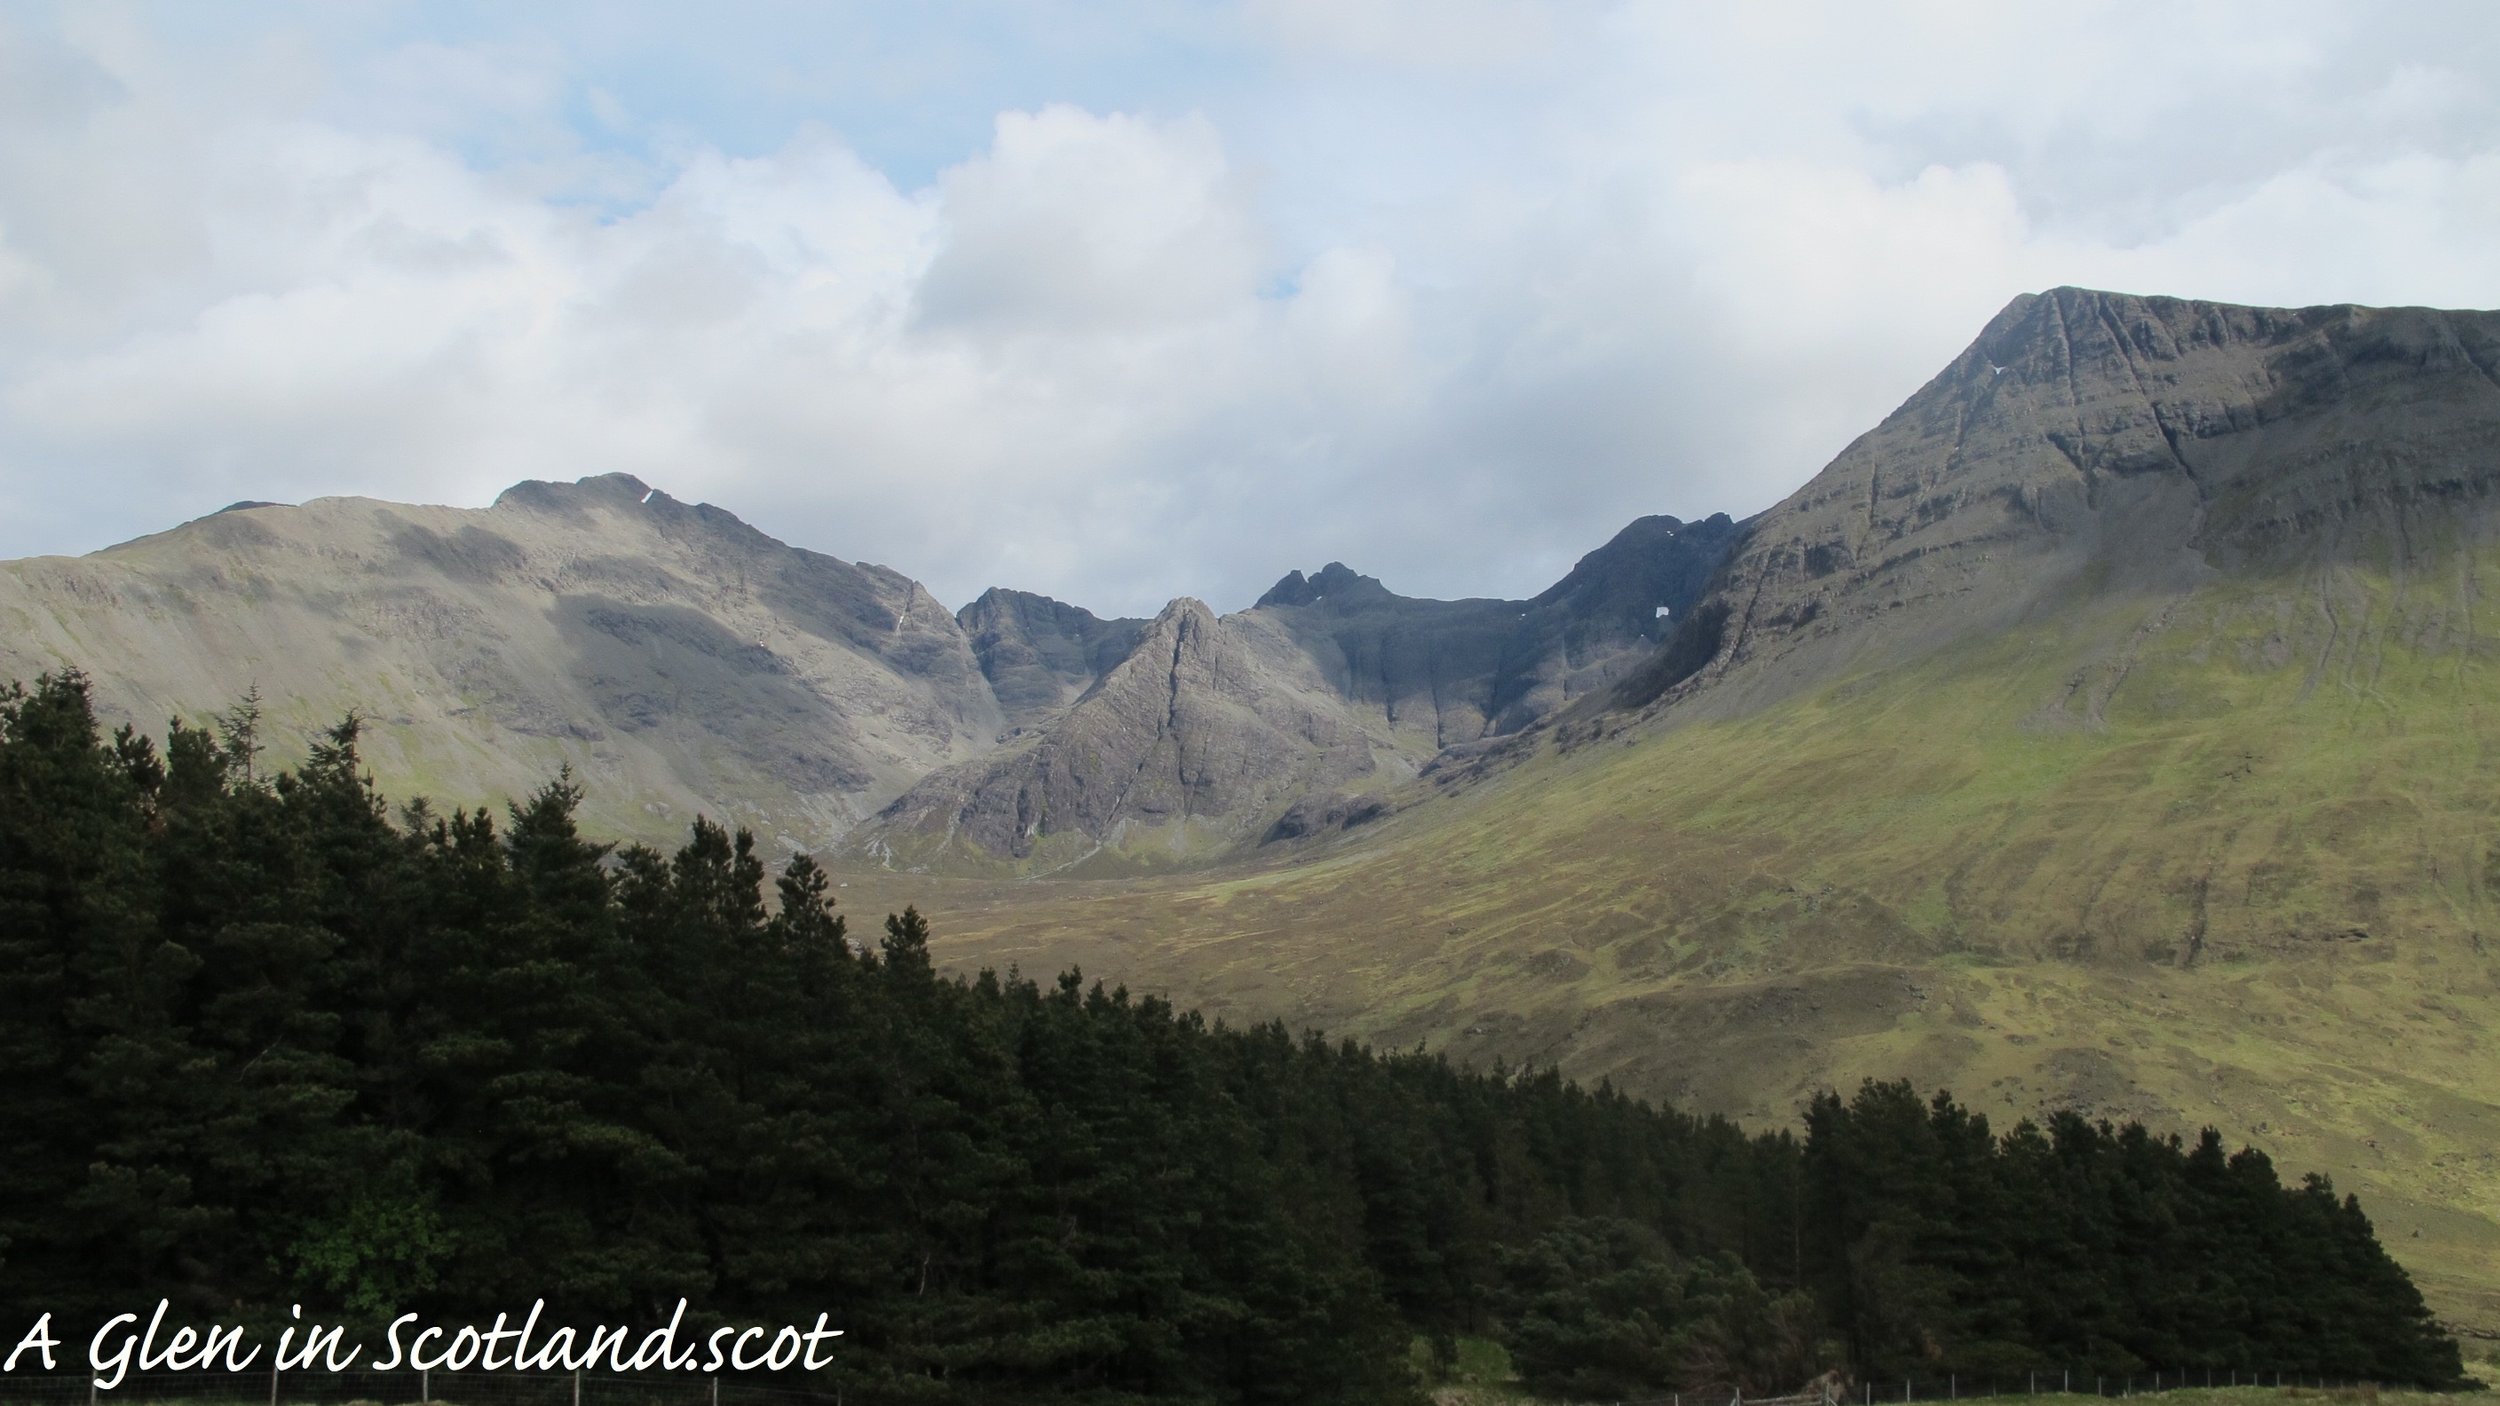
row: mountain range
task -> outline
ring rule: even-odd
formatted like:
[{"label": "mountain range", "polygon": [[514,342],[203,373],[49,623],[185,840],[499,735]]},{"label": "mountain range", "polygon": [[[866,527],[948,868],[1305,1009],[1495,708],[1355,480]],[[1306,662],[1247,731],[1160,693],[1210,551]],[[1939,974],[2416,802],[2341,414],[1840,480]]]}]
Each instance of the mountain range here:
[{"label": "mountain range", "polygon": [[667,840],[698,810],[835,859],[853,906],[920,904],[952,961],[1109,975],[1229,1017],[1285,1019],[1486,1062],[1533,1063],[1761,1121],[1786,1118],[1820,1085],[1907,1074],[2007,1120],[2053,1106],[2231,1135],[2358,1190],[2443,1314],[2500,1332],[2500,955],[2492,952],[2500,719],[2484,669],[2500,651],[2486,586],[2500,566],[2500,314],[2335,306],[2281,311],[2062,288],[2014,300],[1955,361],[1787,499],[1748,521],[1641,518],[1532,601],[1414,601],[1341,564],[1287,575],[1252,608],[1225,616],[1184,598],[1150,620],[1114,619],[1003,587],[951,614],[902,574],[800,550],[621,475],[517,486],[484,511],[335,500],[237,508],[87,557],[0,563],[0,674],[82,665],[105,708],[145,727],[215,713],[257,684],[277,732],[301,734],[355,708],[386,791],[480,805],[573,768],[593,829]]},{"label": "mountain range", "polygon": [[386,790],[466,804],[523,791],[567,766],[590,788],[595,823],[661,841],[704,810],[797,849],[912,856],[914,863],[1022,871],[1088,863],[1098,872],[1207,858],[1349,816],[1452,744],[1516,732],[1623,676],[1653,649],[1673,611],[1689,607],[1737,534],[1730,520],[1640,519],[1533,601],[1407,599],[1335,562],[1308,578],[1291,572],[1251,610],[1220,618],[1197,600],[1177,600],[1154,620],[1100,619],[1079,607],[1000,587],[951,614],[906,576],[784,545],[711,505],[686,505],[628,475],[517,484],[484,511],[329,498],[298,506],[249,503],[87,556],[0,563],[0,672],[21,678],[66,664],[90,669],[105,714],[155,730],[176,714],[200,722],[259,690],[271,735],[293,746],[352,711],[369,722],[368,753]]},{"label": "mountain range", "polygon": [[1904,1075],[1972,1100],[2002,1126],[2059,1107],[2183,1131],[2210,1124],[2358,1193],[2440,1311],[2470,1333],[2500,1334],[2500,788],[2499,625],[2490,600],[2500,563],[2500,314],[2412,309],[2263,309],[2062,289],[2014,301],[1948,367],[1787,499],[1751,520],[1675,631],[1638,667],[1527,729],[1455,746],[1381,800],[1388,815],[1209,868],[1124,882],[955,883],[863,873],[855,902],[920,901],[965,965],[1082,966],[1238,1020],[1270,1017],[1478,1062],[1540,1066],[1768,1124],[1786,1121],[1815,1088]]}]

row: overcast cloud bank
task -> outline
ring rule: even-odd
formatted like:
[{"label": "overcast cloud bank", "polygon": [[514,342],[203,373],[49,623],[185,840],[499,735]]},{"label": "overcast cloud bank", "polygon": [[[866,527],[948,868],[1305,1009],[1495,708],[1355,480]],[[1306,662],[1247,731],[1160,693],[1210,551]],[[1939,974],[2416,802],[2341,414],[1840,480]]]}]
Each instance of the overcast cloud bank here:
[{"label": "overcast cloud bank", "polygon": [[220,9],[11,5],[0,22],[0,555],[85,551],[235,501],[348,493],[479,506],[512,481],[624,470],[808,547],[904,569],[953,605],[1003,583],[1119,613],[1148,613],[1176,593],[1239,609],[1284,570],[1342,558],[1411,595],[1531,594],[1636,514],[1759,510],[1908,395],[2013,294],[2066,283],[2260,303],[2500,304],[2500,49],[2482,6],[2224,5],[1627,6],[1257,0],[1239,7],[1068,12],[861,10],[837,20],[762,5],[680,32],[662,9],[544,8],[510,21],[450,7]]}]

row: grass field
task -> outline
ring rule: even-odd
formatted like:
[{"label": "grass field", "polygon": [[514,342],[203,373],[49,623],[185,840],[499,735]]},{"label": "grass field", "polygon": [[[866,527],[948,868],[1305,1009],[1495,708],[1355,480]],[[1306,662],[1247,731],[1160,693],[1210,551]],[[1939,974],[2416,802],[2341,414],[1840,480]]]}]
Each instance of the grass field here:
[{"label": "grass field", "polygon": [[2064,1106],[2192,1135],[2205,1124],[2356,1192],[2445,1318],[2500,1331],[2500,936],[2491,890],[2500,804],[2500,626],[2477,613],[2500,556],[2483,550],[2437,581],[2354,567],[2214,586],[2182,599],[2103,597],[2044,624],[1855,676],[1736,722],[1653,723],[1528,762],[1323,847],[1202,875],[1101,883],[964,884],[872,871],[845,875],[854,912],[921,904],[952,962],[1052,972],[1072,964],[1237,1020],[1273,1018],[1476,1060],[1529,1061],[1765,1125],[1787,1122],[1815,1087],[1899,1075],[1946,1088],[2002,1122]]}]

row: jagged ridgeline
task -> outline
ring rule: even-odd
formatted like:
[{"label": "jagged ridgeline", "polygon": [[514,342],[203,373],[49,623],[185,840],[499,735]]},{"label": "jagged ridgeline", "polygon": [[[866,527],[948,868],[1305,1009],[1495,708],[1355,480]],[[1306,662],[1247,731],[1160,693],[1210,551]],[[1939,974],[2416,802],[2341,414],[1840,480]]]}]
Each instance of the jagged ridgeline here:
[{"label": "jagged ridgeline", "polygon": [[1030,593],[996,587],[953,615],[901,572],[782,544],[717,506],[683,503],[625,474],[523,483],[479,511],[331,497],[295,506],[250,502],[79,558],[0,561],[0,678],[87,668],[104,715],[141,724],[222,707],[254,685],[269,695],[269,733],[298,746],[350,709],[373,719],[366,757],[394,791],[513,796],[567,766],[590,787],[585,820],[607,833],[666,844],[695,812],[735,819],[781,854],[836,845],[895,863],[992,873],[1167,868],[1338,825],[1452,744],[1514,733],[1614,683],[1644,658],[1736,540],[1729,519],[1639,518],[1533,600],[1415,601],[1335,563],[1311,579],[1295,571],[1253,609],[1219,618],[1195,600],[1176,601],[1155,619],[1110,619]]},{"label": "jagged ridgeline", "polygon": [[1501,1337],[1532,1386],[1582,1395],[1792,1387],[1833,1366],[1873,1375],[2255,1367],[2426,1384],[2455,1381],[2460,1358],[2356,1205],[2316,1178],[2286,1187],[2263,1156],[2060,1116],[2001,1135],[1948,1098],[1889,1083],[1815,1101],[1802,1133],[1755,1134],[1538,1075],[1474,1072],[1262,1026],[1233,1030],[1080,978],[938,977],[917,914],[891,918],[873,952],[855,947],[813,861],[796,857],[772,881],[750,838],[700,821],[674,855],[583,839],[565,780],[496,816],[392,809],[362,774],[351,721],[291,771],[268,766],[247,710],[217,728],[101,736],[81,677],[55,674],[0,698],[0,1316],[88,1321],[166,1295],[188,1316],[273,1323],[295,1302],[366,1323],[403,1311],[474,1320],[544,1297],[557,1317],[609,1323],[659,1317],[683,1294],[710,1316],[804,1323],[827,1311],[847,1333],[829,1381],[850,1401],[1411,1401],[1420,1339],[1446,1357],[1461,1336]]}]

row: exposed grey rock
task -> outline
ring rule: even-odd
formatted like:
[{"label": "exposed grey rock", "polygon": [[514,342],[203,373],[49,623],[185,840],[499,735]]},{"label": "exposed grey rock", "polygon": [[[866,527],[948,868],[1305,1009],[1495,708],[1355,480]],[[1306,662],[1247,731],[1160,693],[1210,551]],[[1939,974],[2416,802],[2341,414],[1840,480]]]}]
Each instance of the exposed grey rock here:
[{"label": "exposed grey rock", "polygon": [[1381,796],[1328,793],[1307,796],[1295,802],[1270,828],[1264,839],[1274,841],[1299,839],[1333,830],[1354,828],[1389,813],[1390,803]]},{"label": "exposed grey rock", "polygon": [[1049,726],[992,756],[930,776],[890,807],[854,845],[908,861],[982,857],[1030,860],[1049,869],[1087,862],[1173,862],[1213,854],[1258,836],[1295,797],[1371,775],[1396,756],[1393,747],[1358,724],[1289,637],[1241,617],[1221,622],[1200,602],[1182,598],[1155,618],[1131,652]]},{"label": "exposed grey rock", "polygon": [[956,614],[1011,729],[1030,726],[1058,713],[1131,653],[1151,622],[1140,619],[1100,619],[1084,609],[1032,593],[994,587]]},{"label": "exposed grey rock", "polygon": [[1107,646],[1139,622],[1106,622],[1047,599],[993,590],[961,615],[1012,719],[1040,719],[1024,743],[930,776],[851,840],[855,848],[906,865],[1003,859],[1030,868],[1187,862],[1247,843],[1298,838],[1372,819],[1388,808],[1377,792],[1411,776],[1444,748],[1519,729],[1609,684],[1648,654],[1676,614],[1688,609],[1740,530],[1723,515],[1696,524],[1646,517],[1583,559],[1564,580],[1532,601],[1409,599],[1336,561],[1310,576],[1290,572],[1249,611],[1219,619],[1191,601],[1164,612],[1115,668],[1104,668]]},{"label": "exposed grey rock", "polygon": [[1680,639],[1622,685],[1616,701],[1636,707],[1666,697],[1701,713],[1742,710],[1854,669],[2064,609],[2082,597],[2174,596],[2225,571],[2290,570],[2369,554],[2404,570],[2432,542],[2489,524],[2500,469],[2500,313],[2341,306],[2278,310],[2063,288],[2014,300],[1961,356],[1797,492],[1756,520]]},{"label": "exposed grey rock", "polygon": [[1613,681],[1646,657],[1699,596],[1740,531],[1723,513],[1690,525],[1668,516],[1641,518],[1581,560],[1564,579],[1532,600],[1423,601],[1399,596],[1336,562],[1308,580],[1293,572],[1262,597],[1259,611],[1272,614],[1300,641],[1345,698],[1373,709],[1423,757],[1446,746],[1519,730]]}]

